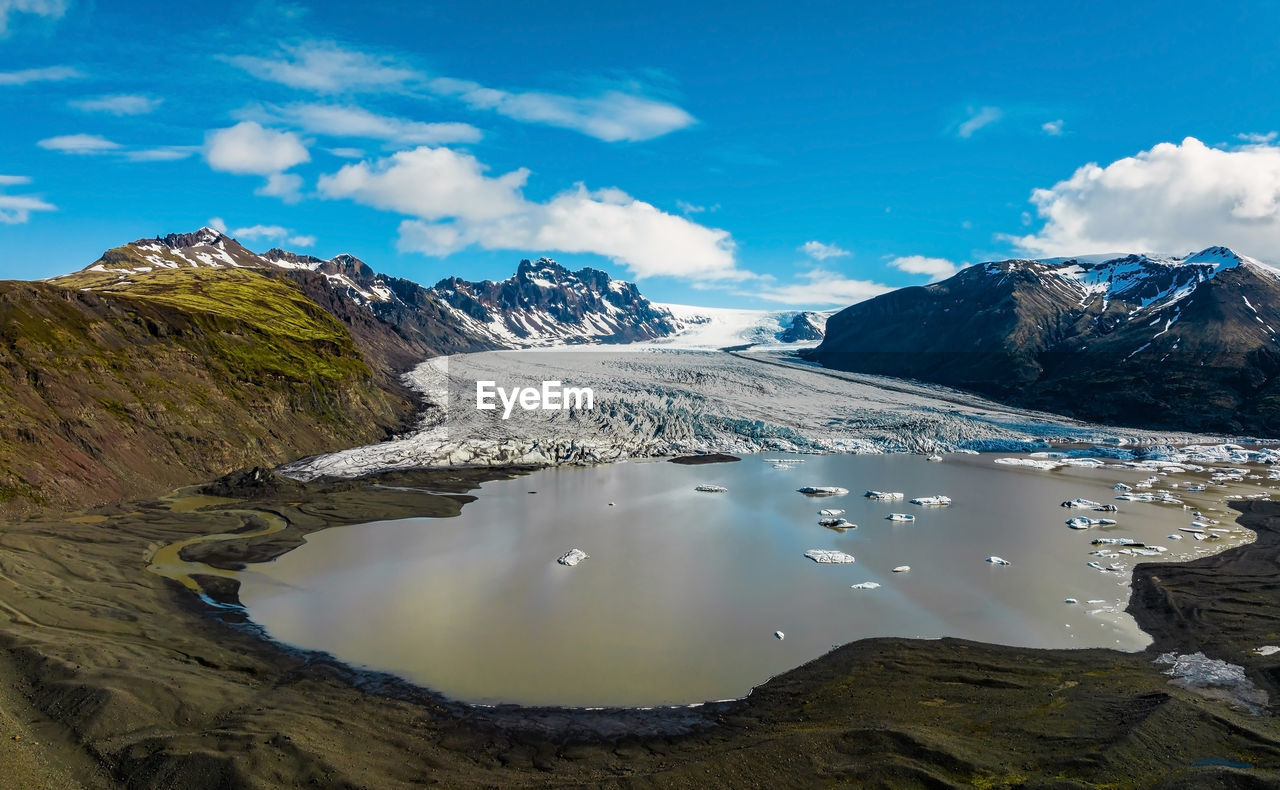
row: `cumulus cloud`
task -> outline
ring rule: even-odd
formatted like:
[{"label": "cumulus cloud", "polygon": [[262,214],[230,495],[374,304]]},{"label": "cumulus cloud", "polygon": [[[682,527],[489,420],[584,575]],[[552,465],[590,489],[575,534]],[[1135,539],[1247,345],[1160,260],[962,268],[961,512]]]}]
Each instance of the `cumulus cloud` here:
[{"label": "cumulus cloud", "polygon": [[287,203],[295,203],[301,200],[301,189],[303,185],[303,180],[301,176],[290,173],[272,173],[267,176],[266,182],[255,190],[255,194],[265,196],[276,197]]},{"label": "cumulus cloud", "polygon": [[1041,126],[1042,131],[1051,136],[1059,136],[1063,134],[1064,122],[1061,118],[1053,121],[1044,122]]},{"label": "cumulus cloud", "polygon": [[38,146],[44,149],[68,154],[85,155],[100,154],[116,150],[121,148],[120,144],[98,135],[86,134],[70,134],[43,139],[37,142]]},{"label": "cumulus cloud", "polygon": [[15,13],[23,13],[53,19],[61,18],[67,10],[67,0],[0,0],[0,35],[8,34],[10,16]]},{"label": "cumulus cloud", "polygon": [[309,152],[295,133],[268,129],[253,121],[245,121],[228,128],[212,131],[206,135],[205,156],[212,169],[237,174],[269,175],[282,172],[296,165],[309,161]]},{"label": "cumulus cloud", "polygon": [[570,129],[609,142],[646,140],[658,137],[694,124],[697,119],[677,105],[615,90],[607,90],[595,96],[577,97],[554,93],[533,91],[519,92],[490,88],[471,81],[437,77],[428,84],[429,89],[438,94],[457,98],[472,109],[493,111],[512,119]]},{"label": "cumulus cloud", "polygon": [[32,212],[41,211],[52,211],[57,210],[55,206],[37,197],[29,195],[13,195],[3,192],[7,187],[27,185],[31,181],[30,177],[15,175],[0,175],[0,224],[22,224],[28,222]]},{"label": "cumulus cloud", "polygon": [[35,68],[5,72],[0,72],[0,86],[17,86],[40,82],[46,82],[63,81],[80,77],[81,73],[77,69],[66,66],[52,66],[50,67]]},{"label": "cumulus cloud", "polygon": [[952,276],[959,270],[960,266],[947,259],[914,255],[897,257],[887,262],[888,266],[910,274],[927,275],[932,283]]},{"label": "cumulus cloud", "polygon": [[328,198],[342,198],[413,217],[400,223],[400,249],[442,257],[465,248],[537,250],[600,254],[628,267],[637,278],[666,274],[711,281],[747,277],[735,266],[733,241],[727,231],[709,228],[660,210],[617,189],[590,190],[580,184],[541,203],[526,200],[522,192],[530,172],[523,168],[491,177],[486,166],[467,153],[424,146],[373,162],[346,165],[336,173],[320,177],[318,191]]},{"label": "cumulus cloud", "polygon": [[841,248],[834,244],[828,244],[814,240],[806,242],[797,249],[816,261],[823,261],[831,258],[844,257],[848,257],[853,254],[849,251]]},{"label": "cumulus cloud", "polygon": [[987,106],[977,109],[970,108],[968,118],[957,127],[957,135],[962,138],[970,138],[977,131],[998,121],[1004,116],[1000,108],[992,106]]},{"label": "cumulus cloud", "polygon": [[134,94],[115,94],[86,99],[73,100],[68,103],[71,107],[87,112],[94,112],[105,113],[117,116],[132,116],[148,114],[156,110],[162,104],[163,99]]},{"label": "cumulus cloud", "polygon": [[274,243],[282,242],[295,247],[313,247],[316,241],[316,236],[298,234],[291,229],[277,225],[264,225],[260,224],[238,228],[232,231],[227,231],[225,223],[219,218],[212,218],[209,223],[216,221],[220,223],[221,227],[211,224],[215,229],[228,234],[235,238],[250,241],[266,241]]},{"label": "cumulus cloud", "polygon": [[280,54],[274,58],[244,55],[228,57],[227,61],[258,78],[292,87],[323,93],[347,93],[396,90],[419,78],[418,73],[387,57],[346,49],[333,42],[308,42],[300,45],[283,45]]},{"label": "cumulus cloud", "polygon": [[769,285],[738,294],[794,306],[847,306],[893,290],[890,286],[867,280],[851,279],[840,273],[821,268],[814,268],[800,274],[798,282],[785,285]]},{"label": "cumulus cloud", "polygon": [[377,114],[353,105],[298,103],[280,107],[251,108],[243,112],[252,120],[292,125],[309,133],[328,136],[368,138],[409,145],[434,145],[450,143],[472,143],[481,140],[482,132],[470,124],[458,122],[420,122],[397,117]]},{"label": "cumulus cloud", "polygon": [[1148,150],[1103,166],[1092,162],[1077,169],[1071,177],[1048,188],[1036,189],[1030,198],[1045,226],[1029,235],[1002,237],[1028,253],[1051,256],[1123,251],[1187,252],[1220,243],[1265,259],[1280,260],[1280,148],[1266,139],[1232,149],[1211,147],[1190,136],[1179,143],[1161,143]]}]

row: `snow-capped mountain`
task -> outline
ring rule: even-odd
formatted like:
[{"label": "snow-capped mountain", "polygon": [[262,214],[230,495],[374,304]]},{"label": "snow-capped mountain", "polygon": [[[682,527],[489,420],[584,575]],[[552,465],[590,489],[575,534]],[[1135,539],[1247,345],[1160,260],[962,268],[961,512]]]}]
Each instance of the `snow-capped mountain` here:
[{"label": "snow-capped mountain", "polygon": [[656,347],[696,350],[740,349],[749,347],[756,350],[768,350],[812,348],[820,340],[830,312],[807,312],[725,308],[710,308],[660,302],[657,307],[670,313],[680,326],[680,331],[668,338],[656,341],[652,345]]},{"label": "snow-capped mountain", "polygon": [[430,291],[449,307],[459,324],[472,334],[489,337],[498,346],[529,347],[571,343],[625,343],[667,337],[681,328],[670,312],[657,307],[641,295],[635,284],[611,279],[605,272],[587,267],[573,273],[549,258],[541,258],[536,261],[522,260],[513,276],[503,281],[471,282],[455,276],[439,281]]},{"label": "snow-capped mountain", "polygon": [[897,290],[848,308],[829,319],[826,339],[810,356],[832,367],[928,380],[969,389],[1022,404],[1095,419],[1136,424],[1280,434],[1280,385],[1274,385],[1280,364],[1280,271],[1221,246],[1180,257],[1134,255],[1000,261],[973,266],[940,283]]}]

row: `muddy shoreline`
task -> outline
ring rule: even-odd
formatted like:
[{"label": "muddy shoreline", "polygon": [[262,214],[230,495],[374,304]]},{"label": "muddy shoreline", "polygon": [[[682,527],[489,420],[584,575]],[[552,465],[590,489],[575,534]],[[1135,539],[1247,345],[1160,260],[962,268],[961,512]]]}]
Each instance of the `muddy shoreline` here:
[{"label": "muddy shoreline", "polygon": [[[1280,725],[1273,713],[1280,698],[1280,655],[1256,656],[1251,649],[1280,640],[1280,503],[1241,502],[1242,524],[1259,535],[1251,544],[1186,563],[1143,563],[1136,567],[1129,611],[1156,642],[1144,653],[1009,648],[957,640],[874,639],[851,643],[767,682],[742,701],[675,709],[599,711],[462,705],[387,675],[357,671],[323,655],[268,642],[233,604],[236,583],[214,575],[197,577],[214,606],[179,584],[146,571],[146,556],[161,544],[204,534],[252,528],[245,511],[263,509],[286,519],[289,528],[264,538],[189,546],[181,558],[227,569],[280,555],[315,530],[376,519],[457,513],[479,483],[528,470],[391,472],[372,479],[299,483],[264,473],[222,479],[204,493],[238,500],[182,514],[165,500],[105,508],[79,520],[33,520],[0,526],[0,657],[31,717],[53,734],[47,749],[78,752],[90,768],[68,762],[83,787],[229,787],[600,786],[808,786],[821,783],[913,787],[1005,786],[1078,787],[1104,782],[1137,787],[1260,787],[1280,784]],[[1157,653],[1198,651],[1242,666],[1271,697],[1273,711],[1261,716],[1171,685],[1152,662]]]}]

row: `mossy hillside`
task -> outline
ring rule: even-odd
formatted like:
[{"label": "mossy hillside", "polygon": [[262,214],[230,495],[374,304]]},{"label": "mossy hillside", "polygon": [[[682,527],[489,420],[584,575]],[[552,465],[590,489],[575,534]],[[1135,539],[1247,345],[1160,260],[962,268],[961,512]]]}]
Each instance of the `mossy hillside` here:
[{"label": "mossy hillside", "polygon": [[241,466],[274,464],[300,456],[378,440],[410,418],[413,406],[373,374],[345,328],[289,284],[252,271],[187,269],[133,275],[127,285],[114,276],[83,273],[49,283],[0,283],[0,405],[7,417],[0,425],[0,514],[14,515],[39,508],[94,504],[198,481]]},{"label": "mossy hillside", "polygon": [[233,370],[251,382],[274,376],[297,381],[342,381],[352,377],[367,377],[370,373],[346,328],[292,285],[249,269],[205,269],[187,268],[130,275],[125,281],[106,273],[84,272],[54,281],[57,286],[92,290],[96,293],[175,308],[206,335],[203,349],[224,359]]}]

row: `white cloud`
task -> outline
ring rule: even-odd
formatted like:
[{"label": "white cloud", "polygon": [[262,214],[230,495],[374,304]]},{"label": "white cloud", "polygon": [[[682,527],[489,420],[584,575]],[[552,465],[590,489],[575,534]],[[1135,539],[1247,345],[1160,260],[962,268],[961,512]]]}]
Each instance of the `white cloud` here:
[{"label": "white cloud", "polygon": [[1265,259],[1280,260],[1280,147],[1265,141],[1234,149],[1212,148],[1190,136],[1179,143],[1160,143],[1147,151],[1101,166],[1093,162],[1077,169],[1070,178],[1032,193],[1031,200],[1045,224],[1037,234],[1003,237],[1025,251],[1039,255],[1064,255],[1124,251],[1187,252],[1220,243]]},{"label": "white cloud", "polygon": [[851,279],[839,273],[820,268],[814,268],[800,274],[800,282],[780,286],[772,285],[738,293],[742,296],[755,297],[788,305],[803,306],[847,306],[893,290],[890,286],[871,281]]},{"label": "white cloud", "polygon": [[316,241],[316,236],[299,234],[289,228],[278,225],[267,225],[259,224],[228,230],[224,221],[219,216],[209,219],[209,226],[221,232],[239,240],[250,241],[265,241],[273,243],[284,242],[291,246],[298,247],[309,247],[314,245]]},{"label": "white cloud", "polygon": [[89,99],[71,100],[68,105],[83,111],[107,113],[118,116],[131,116],[148,114],[156,110],[162,104],[163,99],[134,94],[113,94]]},{"label": "white cloud", "polygon": [[9,175],[0,175],[0,224],[22,224],[29,221],[31,213],[37,211],[52,211],[57,210],[55,206],[37,197],[26,195],[14,195],[6,194],[2,191],[5,187],[25,185],[30,183],[31,179],[27,176]]},{"label": "white cloud", "polygon": [[969,138],[978,130],[999,121],[1003,117],[1003,113],[1000,108],[992,106],[986,106],[976,110],[970,107],[968,119],[961,123],[957,129],[958,136],[962,138]]},{"label": "white cloud", "polygon": [[175,161],[188,158],[200,151],[200,146],[178,146],[161,146],[153,148],[124,151],[122,155],[126,160],[136,162],[154,162]]},{"label": "white cloud", "polygon": [[281,123],[295,126],[309,133],[341,137],[356,137],[381,140],[410,145],[435,145],[447,143],[472,143],[481,140],[482,132],[471,124],[456,122],[429,123],[376,114],[357,106],[308,103],[296,103],[284,107],[252,108],[244,112],[252,120]]},{"label": "white cloud", "polygon": [[218,171],[241,174],[270,175],[280,173],[296,165],[309,161],[309,152],[295,133],[267,129],[254,121],[244,121],[231,127],[210,132],[206,135],[205,156],[211,168]]},{"label": "white cloud", "polygon": [[301,200],[301,189],[303,185],[303,180],[301,176],[290,173],[273,173],[267,176],[267,181],[255,190],[255,194],[265,196],[277,197],[286,203],[295,203]]},{"label": "white cloud", "polygon": [[677,208],[683,213],[687,215],[718,211],[721,208],[719,203],[709,206],[697,205],[677,198],[676,203]]},{"label": "white cloud", "polygon": [[365,153],[363,149],[352,147],[335,147],[323,149],[327,152],[340,158],[353,159],[363,158]]},{"label": "white cloud", "polygon": [[54,19],[62,18],[67,9],[67,0],[0,0],[0,35],[8,33],[9,18],[12,13],[19,12]]},{"label": "white cloud", "polygon": [[282,239],[290,235],[291,231],[287,228],[277,225],[265,225],[260,224],[251,226],[238,228],[228,234],[238,239],[255,240],[275,240]]},{"label": "white cloud", "polygon": [[388,58],[346,49],[332,42],[309,42],[301,45],[283,45],[281,57],[271,58],[244,55],[229,57],[228,61],[262,80],[322,93],[347,93],[396,90],[408,83],[419,79],[418,73]]},{"label": "white cloud", "polygon": [[947,259],[914,255],[897,257],[887,262],[887,266],[912,274],[925,275],[929,276],[931,282],[942,280],[952,276],[959,270],[960,266]]},{"label": "white cloud", "polygon": [[1041,129],[1047,134],[1051,136],[1061,136],[1063,133],[1064,122],[1061,118],[1056,120],[1049,121],[1042,124]]},{"label": "white cloud", "polygon": [[806,242],[797,249],[816,261],[822,261],[831,258],[844,257],[848,257],[853,254],[849,251],[841,248],[834,244],[827,244],[814,240]]},{"label": "white cloud", "polygon": [[68,154],[87,155],[106,153],[121,148],[120,144],[98,135],[84,134],[72,134],[59,136],[43,139],[37,142],[38,146],[44,149]]},{"label": "white cloud", "polygon": [[510,249],[600,254],[627,266],[636,277],[666,275],[709,280],[739,279],[749,276],[735,267],[733,242],[727,231],[709,228],[660,210],[617,189],[589,190],[581,184],[542,203],[527,201],[521,193],[530,172],[523,168],[495,177],[487,175],[487,167],[468,154],[442,148],[419,147],[372,163],[351,164],[319,179],[318,188],[325,197],[346,199],[415,217],[400,223],[400,248],[442,257],[472,245],[487,249]]},{"label": "white cloud", "polygon": [[66,66],[54,66],[6,72],[0,72],[0,86],[16,86],[39,82],[63,81],[80,77],[81,73],[77,69]]},{"label": "white cloud", "polygon": [[1269,144],[1275,142],[1280,133],[1273,131],[1266,133],[1241,133],[1236,135],[1236,138],[1241,140],[1248,144]]},{"label": "white cloud", "polygon": [[475,82],[446,78],[438,78],[431,81],[428,88],[441,95],[455,97],[473,109],[493,111],[512,119],[574,130],[607,142],[648,140],[694,124],[697,120],[686,111],[672,104],[616,90],[607,90],[593,97],[577,97],[538,91],[515,92],[486,87]]}]

